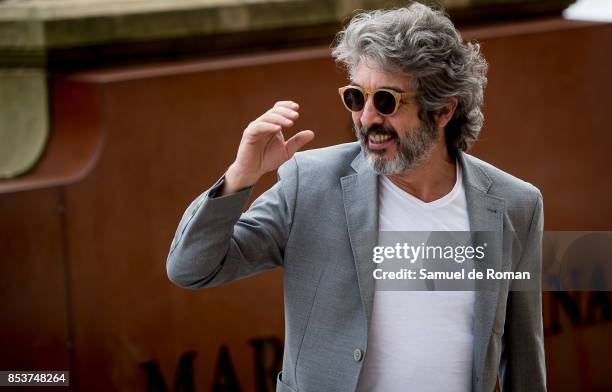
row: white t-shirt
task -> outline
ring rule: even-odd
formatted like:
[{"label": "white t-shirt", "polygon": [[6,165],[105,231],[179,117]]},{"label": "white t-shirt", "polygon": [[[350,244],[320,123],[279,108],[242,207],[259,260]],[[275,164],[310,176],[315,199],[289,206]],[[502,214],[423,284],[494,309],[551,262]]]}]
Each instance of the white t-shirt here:
[{"label": "white t-shirt", "polygon": [[[359,392],[372,391],[398,392],[411,391],[469,391],[471,387],[473,340],[472,332],[474,291],[376,291],[374,296],[373,310],[367,348],[358,388]],[[457,163],[457,181],[451,192],[439,199],[427,204],[402,190],[384,176],[379,176],[379,231],[470,231],[465,194],[460,168]]]}]

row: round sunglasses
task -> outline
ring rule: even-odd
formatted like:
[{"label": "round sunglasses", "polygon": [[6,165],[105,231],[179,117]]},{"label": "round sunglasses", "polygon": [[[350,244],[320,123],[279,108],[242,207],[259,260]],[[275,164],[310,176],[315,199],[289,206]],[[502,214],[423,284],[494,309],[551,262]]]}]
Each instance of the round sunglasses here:
[{"label": "round sunglasses", "polygon": [[349,85],[338,89],[339,94],[345,107],[352,112],[358,112],[362,111],[364,107],[369,95],[373,95],[373,103],[376,110],[381,116],[392,116],[398,109],[400,102],[406,102],[419,95],[419,92],[400,92],[389,89],[383,88],[372,90],[368,90],[358,86]]}]

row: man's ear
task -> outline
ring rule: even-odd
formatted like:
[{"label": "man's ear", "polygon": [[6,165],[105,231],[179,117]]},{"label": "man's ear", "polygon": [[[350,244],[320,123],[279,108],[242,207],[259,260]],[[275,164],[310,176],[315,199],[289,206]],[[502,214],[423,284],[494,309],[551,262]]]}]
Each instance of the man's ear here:
[{"label": "man's ear", "polygon": [[455,112],[458,102],[456,97],[451,97],[448,102],[446,106],[437,113],[434,116],[435,121],[438,128],[444,128],[452,118]]}]

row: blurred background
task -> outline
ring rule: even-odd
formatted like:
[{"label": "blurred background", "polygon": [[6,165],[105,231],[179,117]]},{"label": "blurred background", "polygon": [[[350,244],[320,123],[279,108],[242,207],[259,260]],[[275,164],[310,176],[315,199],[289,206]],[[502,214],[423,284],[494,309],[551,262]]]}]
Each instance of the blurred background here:
[{"label": "blurred background", "polygon": [[[189,203],[215,181],[232,161],[244,127],[279,99],[293,99],[301,104],[301,118],[295,128],[315,130],[316,137],[308,149],[353,141],[350,119],[335,90],[346,83],[346,76],[331,60],[329,46],[335,33],[355,10],[402,5],[406,2],[367,0],[25,0],[0,1],[0,370],[70,370],[72,391],[272,391],[282,360],[283,329],[282,271],[277,270],[221,287],[192,292],[174,287],[166,278],[165,259],[179,219]],[[442,2],[466,39],[479,41],[490,66],[484,111],[486,123],[472,154],[539,187],[544,195],[546,230],[612,230],[612,126],[609,120],[612,99],[612,2],[607,0],[447,0]],[[549,391],[612,391],[610,360],[612,311],[609,292],[544,292],[545,341]],[[275,182],[272,173],[257,185],[254,197]]]}]

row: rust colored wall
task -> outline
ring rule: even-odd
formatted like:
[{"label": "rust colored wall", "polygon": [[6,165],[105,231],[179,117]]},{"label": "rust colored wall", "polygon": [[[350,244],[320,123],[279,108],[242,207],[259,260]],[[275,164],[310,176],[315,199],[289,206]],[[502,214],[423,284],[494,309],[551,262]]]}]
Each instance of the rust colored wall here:
[{"label": "rust colored wall", "polygon": [[[353,140],[350,117],[339,100],[335,89],[347,80],[335,66],[326,47],[295,52],[91,72],[52,79],[54,133],[74,126],[75,113],[91,113],[83,124],[97,144],[95,164],[81,181],[60,187],[0,195],[1,273],[4,307],[0,336],[3,343],[2,368],[66,368],[70,361],[74,391],[146,390],[146,368],[157,366],[171,389],[180,356],[194,351],[195,386],[200,390],[211,389],[221,347],[226,346],[242,390],[256,390],[254,338],[283,338],[282,274],[278,270],[222,287],[193,292],[174,287],[165,276],[165,258],[178,221],[187,204],[216,180],[233,160],[243,128],[279,99],[293,99],[301,104],[301,118],[296,128],[315,130],[316,137],[309,149]],[[491,69],[485,107],[486,125],[474,154],[538,186],[544,193],[547,229],[611,230],[612,208],[608,202],[612,180],[605,170],[612,166],[612,130],[606,119],[611,94],[612,27],[556,21],[464,32],[468,38],[479,38]],[[548,330],[546,343],[550,391],[572,390],[576,387],[612,388],[612,382],[599,361],[605,354],[600,339],[609,339],[610,322],[574,327],[561,313],[561,331]],[[269,175],[256,188],[256,195],[271,185],[275,176]],[[550,328],[550,310],[558,305],[547,301],[547,324]],[[80,148],[71,145],[64,150],[68,157]],[[75,350],[69,351],[63,343],[71,341]],[[58,205],[65,210],[63,215],[57,213]]]},{"label": "rust colored wall", "polygon": [[612,180],[606,169],[612,166],[610,151],[612,147],[612,126],[608,118],[612,95],[612,77],[610,73],[612,57],[611,25],[586,28],[573,27],[565,21],[567,28],[509,36],[499,36],[483,40],[484,53],[490,64],[489,80],[485,104],[485,129],[473,152],[481,158],[538,186],[543,194],[545,206],[545,226],[547,230],[612,230],[612,207],[609,202],[612,191]]},{"label": "rust colored wall", "polygon": [[60,208],[61,202],[61,192],[57,189],[48,189],[22,193],[0,195],[0,296],[1,300],[0,319],[0,368],[4,370],[31,369],[67,369],[69,362],[68,289],[66,285],[66,272],[62,212]]}]

